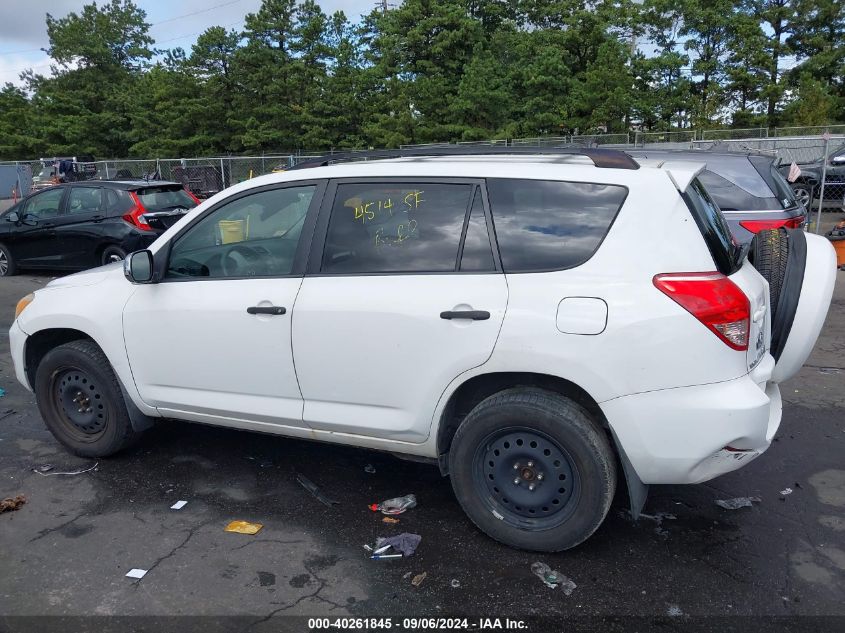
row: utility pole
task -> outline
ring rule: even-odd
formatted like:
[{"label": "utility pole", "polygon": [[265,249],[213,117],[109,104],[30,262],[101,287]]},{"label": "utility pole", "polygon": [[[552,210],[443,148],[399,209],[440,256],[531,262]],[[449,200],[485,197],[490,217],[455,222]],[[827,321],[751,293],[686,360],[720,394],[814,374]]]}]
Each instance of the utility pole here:
[{"label": "utility pole", "polygon": [[388,0],[378,0],[374,3],[377,8],[381,9],[382,13],[385,14],[392,8],[395,8],[396,5],[388,2]]}]

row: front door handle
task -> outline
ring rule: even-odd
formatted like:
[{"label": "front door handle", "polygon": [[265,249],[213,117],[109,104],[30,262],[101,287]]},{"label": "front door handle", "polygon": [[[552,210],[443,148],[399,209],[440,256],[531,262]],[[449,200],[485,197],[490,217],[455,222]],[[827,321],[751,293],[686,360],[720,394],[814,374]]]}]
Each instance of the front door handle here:
[{"label": "front door handle", "polygon": [[440,313],[440,319],[459,319],[482,320],[487,320],[491,317],[489,311],[469,310],[465,310],[461,311],[445,311]]},{"label": "front door handle", "polygon": [[277,315],[284,315],[286,311],[285,307],[277,306],[253,306],[247,308],[247,313],[254,315],[258,314]]}]

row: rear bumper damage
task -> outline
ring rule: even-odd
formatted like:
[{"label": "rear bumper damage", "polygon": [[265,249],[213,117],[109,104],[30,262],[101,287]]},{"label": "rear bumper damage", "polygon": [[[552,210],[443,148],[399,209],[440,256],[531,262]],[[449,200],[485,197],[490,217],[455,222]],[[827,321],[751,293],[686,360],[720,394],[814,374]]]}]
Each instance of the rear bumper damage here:
[{"label": "rear bumper damage", "polygon": [[699,483],[740,468],[762,454],[769,446],[780,424],[782,404],[778,385],[770,381],[774,360],[767,354],[759,365],[749,374],[737,379],[718,383],[647,392],[613,399],[600,405],[620,446],[639,480],[645,484],[688,484]]}]

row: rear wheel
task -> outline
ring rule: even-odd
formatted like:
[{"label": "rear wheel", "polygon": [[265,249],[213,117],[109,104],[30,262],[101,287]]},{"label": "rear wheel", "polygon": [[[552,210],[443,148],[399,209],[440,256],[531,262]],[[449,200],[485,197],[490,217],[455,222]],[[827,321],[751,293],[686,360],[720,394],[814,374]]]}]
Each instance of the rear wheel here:
[{"label": "rear wheel", "polygon": [[770,303],[773,320],[777,314],[778,304],[785,279],[788,259],[788,241],[786,229],[772,229],[758,232],[753,238],[749,254],[752,264],[769,283]]},{"label": "rear wheel", "polygon": [[509,545],[528,550],[552,552],[574,547],[590,536],[599,526],[607,514],[615,490],[616,474],[614,454],[604,433],[583,408],[559,394],[538,389],[518,388],[494,394],[478,404],[466,417],[456,433],[449,454],[450,475],[457,498],[472,521],[489,536]]},{"label": "rear wheel", "polygon": [[119,384],[104,353],[94,342],[86,340],[78,340],[61,345],[48,352],[37,367],[34,386],[38,407],[48,428],[58,441],[74,454],[86,457],[106,457],[130,445],[138,436],[132,427]]},{"label": "rear wheel", "polygon": [[0,244],[0,277],[17,275],[17,266],[14,258],[6,245]]},{"label": "rear wheel", "polygon": [[127,254],[123,249],[115,246],[110,246],[105,249],[101,257],[101,264],[104,265],[124,260]]},{"label": "rear wheel", "polygon": [[792,183],[792,189],[797,201],[804,206],[805,210],[809,212],[811,208],[813,190],[811,186],[805,183]]}]

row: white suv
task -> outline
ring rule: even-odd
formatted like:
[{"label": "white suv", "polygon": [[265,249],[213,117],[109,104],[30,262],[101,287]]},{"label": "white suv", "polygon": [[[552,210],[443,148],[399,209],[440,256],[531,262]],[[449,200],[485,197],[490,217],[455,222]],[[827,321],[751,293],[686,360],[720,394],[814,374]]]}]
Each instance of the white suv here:
[{"label": "white suv", "polygon": [[829,305],[835,277],[835,256],[826,240],[797,231],[762,232],[751,247],[755,266],[733,240],[720,212],[695,177],[704,166],[688,162],[639,164],[621,151],[485,148],[458,155],[446,148],[322,160],[232,186],[191,211],[151,246],[120,263],[59,279],[20,301],[9,336],[18,380],[34,392],[44,420],[59,442],[78,455],[103,457],[122,449],[158,418],[171,418],[376,449],[433,460],[451,479],[457,497],[471,519],[491,537],[517,547],[550,552],[576,546],[597,529],[607,512],[618,480],[624,474],[635,515],[641,510],[649,484],[697,483],[736,469],[766,451],[781,419],[778,383],[796,373],[814,345]]}]

